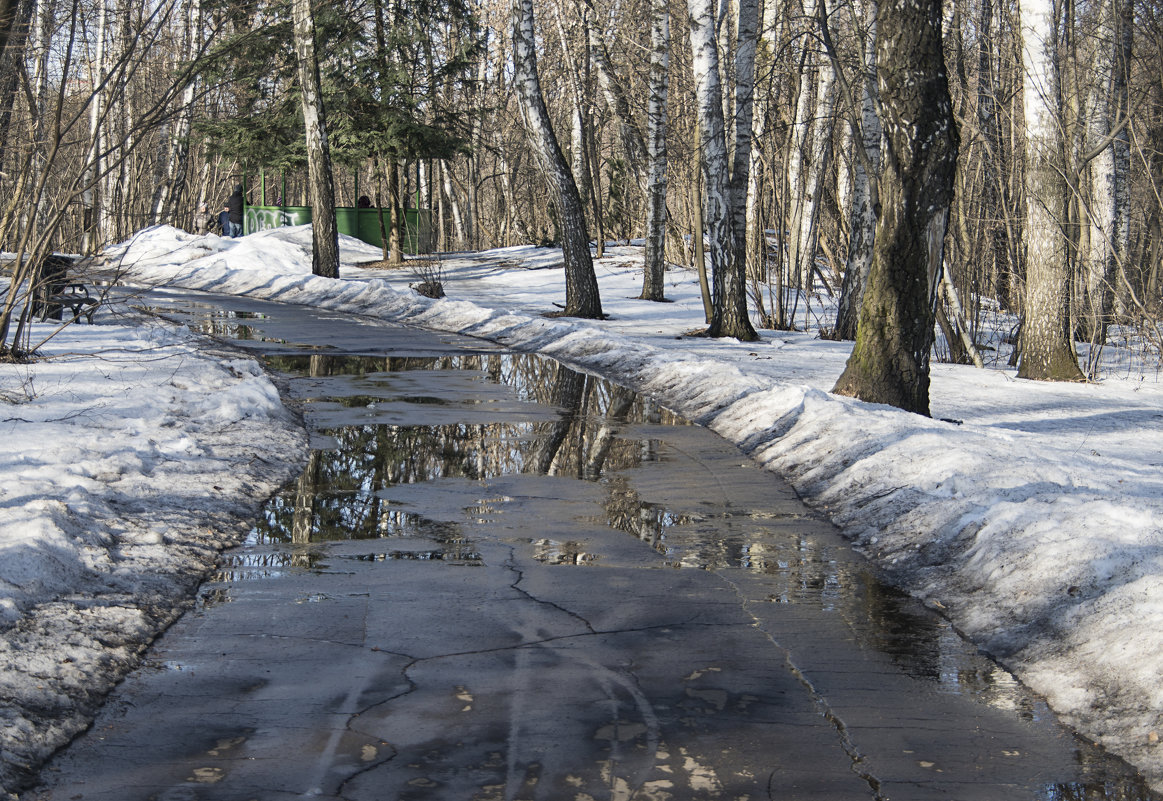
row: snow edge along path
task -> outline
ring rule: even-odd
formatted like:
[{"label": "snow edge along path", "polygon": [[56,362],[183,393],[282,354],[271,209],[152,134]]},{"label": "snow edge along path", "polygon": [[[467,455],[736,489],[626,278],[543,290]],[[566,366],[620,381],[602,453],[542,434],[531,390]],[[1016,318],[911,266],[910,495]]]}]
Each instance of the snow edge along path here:
[{"label": "snow edge along path", "polygon": [[[340,279],[231,269],[225,259],[207,258],[176,265],[134,254],[133,275],[158,284],[220,292],[349,312],[492,340],[518,350],[545,353],[573,367],[621,382],[724,436],[765,467],[788,479],[804,500],[830,517],[860,549],[902,587],[941,610],[964,634],[993,655],[1046,700],[1065,722],[1142,769],[1157,789],[1163,789],[1163,762],[1156,733],[1163,731],[1163,653],[1148,649],[1108,648],[1103,643],[1125,620],[1127,604],[1134,604],[1145,628],[1163,631],[1163,595],[1158,564],[1142,564],[1143,548],[1163,544],[1163,490],[1136,497],[1134,510],[1106,499],[1115,479],[1031,449],[1027,435],[939,421],[753,375],[710,358],[664,352],[647,343],[599,329],[599,324],[496,310],[460,300],[432,300],[401,292],[374,278]],[[1069,536],[1054,531],[1060,520],[1082,520],[1113,533],[1101,563],[1071,555]],[[928,441],[941,455],[916,465],[909,454]],[[991,465],[1020,465],[1024,481],[1014,482],[1011,469],[994,476]]]},{"label": "snow edge along path", "polygon": [[48,358],[26,368],[15,366],[9,377],[23,376],[26,398],[0,406],[6,458],[4,485],[0,489],[1,621],[0,657],[0,794],[8,797],[31,781],[50,755],[88,727],[105,696],[139,662],[147,646],[192,605],[198,585],[216,565],[222,549],[241,541],[269,496],[302,469],[308,447],[304,430],[283,404],[272,381],[256,363],[182,327],[137,319],[107,321],[97,326],[72,326],[54,343]]}]

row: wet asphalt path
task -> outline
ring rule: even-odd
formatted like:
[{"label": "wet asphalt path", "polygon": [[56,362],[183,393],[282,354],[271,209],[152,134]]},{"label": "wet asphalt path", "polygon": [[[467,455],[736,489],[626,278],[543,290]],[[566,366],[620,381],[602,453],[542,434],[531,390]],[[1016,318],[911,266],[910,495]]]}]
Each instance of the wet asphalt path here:
[{"label": "wet asphalt path", "polygon": [[1135,774],[1060,728],[1041,702],[958,637],[943,620],[879,583],[874,570],[777,478],[757,468],[728,443],[615,386],[483,343],[260,302],[169,293],[148,302],[267,357],[311,427],[314,450],[302,477],[271,503],[247,544],[228,554],[221,573],[202,587],[199,604],[155,644],[144,666],[120,686],[92,728],[43,771],[44,785],[21,799],[279,801],[292,798],[588,801],[592,799],[971,800],[1150,799]]}]

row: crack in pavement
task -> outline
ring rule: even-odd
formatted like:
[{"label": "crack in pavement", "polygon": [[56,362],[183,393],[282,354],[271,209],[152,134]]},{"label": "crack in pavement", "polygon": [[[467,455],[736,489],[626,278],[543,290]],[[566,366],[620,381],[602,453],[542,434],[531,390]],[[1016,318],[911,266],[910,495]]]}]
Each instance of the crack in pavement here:
[{"label": "crack in pavement", "polygon": [[873,801],[890,801],[882,792],[882,783],[878,777],[861,767],[866,758],[855,743],[845,723],[815,686],[805,672],[796,665],[790,649],[782,645],[763,624],[761,620],[751,611],[752,601],[745,596],[738,585],[723,573],[715,571],[715,575],[733,589],[739,599],[741,608],[752,620],[755,627],[784,657],[784,663],[787,669],[806,691],[814,705],[825,719],[831,724],[837,735],[840,745],[849,758],[851,771],[868,784],[873,793]]}]

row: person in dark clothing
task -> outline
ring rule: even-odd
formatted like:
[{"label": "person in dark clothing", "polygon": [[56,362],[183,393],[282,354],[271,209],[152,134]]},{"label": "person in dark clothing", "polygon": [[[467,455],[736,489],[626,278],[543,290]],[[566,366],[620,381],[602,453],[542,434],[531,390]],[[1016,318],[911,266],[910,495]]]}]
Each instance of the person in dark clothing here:
[{"label": "person in dark clothing", "polygon": [[357,201],[357,208],[364,209],[371,208],[371,203],[370,198],[366,195],[361,195]]},{"label": "person in dark clothing", "polygon": [[224,235],[232,237],[238,237],[243,235],[243,209],[244,203],[241,185],[235,185],[233,192],[227,199],[225,209],[228,213],[229,230],[224,230]]}]

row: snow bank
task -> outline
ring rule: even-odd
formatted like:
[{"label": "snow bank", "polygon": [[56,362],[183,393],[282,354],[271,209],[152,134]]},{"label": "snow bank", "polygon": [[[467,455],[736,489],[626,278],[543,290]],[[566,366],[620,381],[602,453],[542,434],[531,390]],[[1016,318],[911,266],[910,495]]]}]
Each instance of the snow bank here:
[{"label": "snow bank", "polygon": [[[929,602],[1047,699],[1064,719],[1143,769],[1163,789],[1163,714],[1158,677],[1163,671],[1163,548],[1163,477],[1163,392],[1156,374],[1124,370],[1122,378],[1097,385],[1047,385],[1018,381],[1010,370],[933,365],[932,406],[935,420],[828,394],[850,347],[801,333],[765,332],[759,344],[682,337],[703,322],[697,284],[685,271],[668,273],[668,305],[637,300],[641,250],[614,246],[596,266],[608,321],[545,319],[564,293],[558,253],[530,247],[444,257],[446,299],[431,302],[408,291],[409,271],[371,271],[356,265],[379,258],[379,250],[343,238],[343,277],[337,281],[310,276],[309,228],[282,229],[235,240],[195,237],[161,226],[109,252],[136,280],[299,303],[370,315],[496,340],[514,348],[540,351],[632,387],[717,431],[790,481],[807,501],[828,514],[861,549],[903,587]],[[61,470],[61,481],[99,498],[93,487],[115,489],[120,481],[141,481],[164,463],[156,448],[111,453],[75,473]],[[52,533],[66,511],[45,497],[5,498],[5,509],[20,506],[28,537],[46,550],[67,534]],[[86,574],[78,565],[66,565],[43,580],[64,586]],[[107,416],[131,421],[139,411],[110,404]]]},{"label": "snow bank", "polygon": [[53,751],[86,726],[101,698],[136,661],[144,646],[188,606],[199,581],[215,563],[221,547],[239,540],[264,498],[295,472],[305,451],[304,435],[279,401],[277,390],[254,362],[216,351],[183,329],[140,322],[69,326],[43,348],[46,359],[31,365],[0,365],[0,644],[0,786],[13,787]]}]

